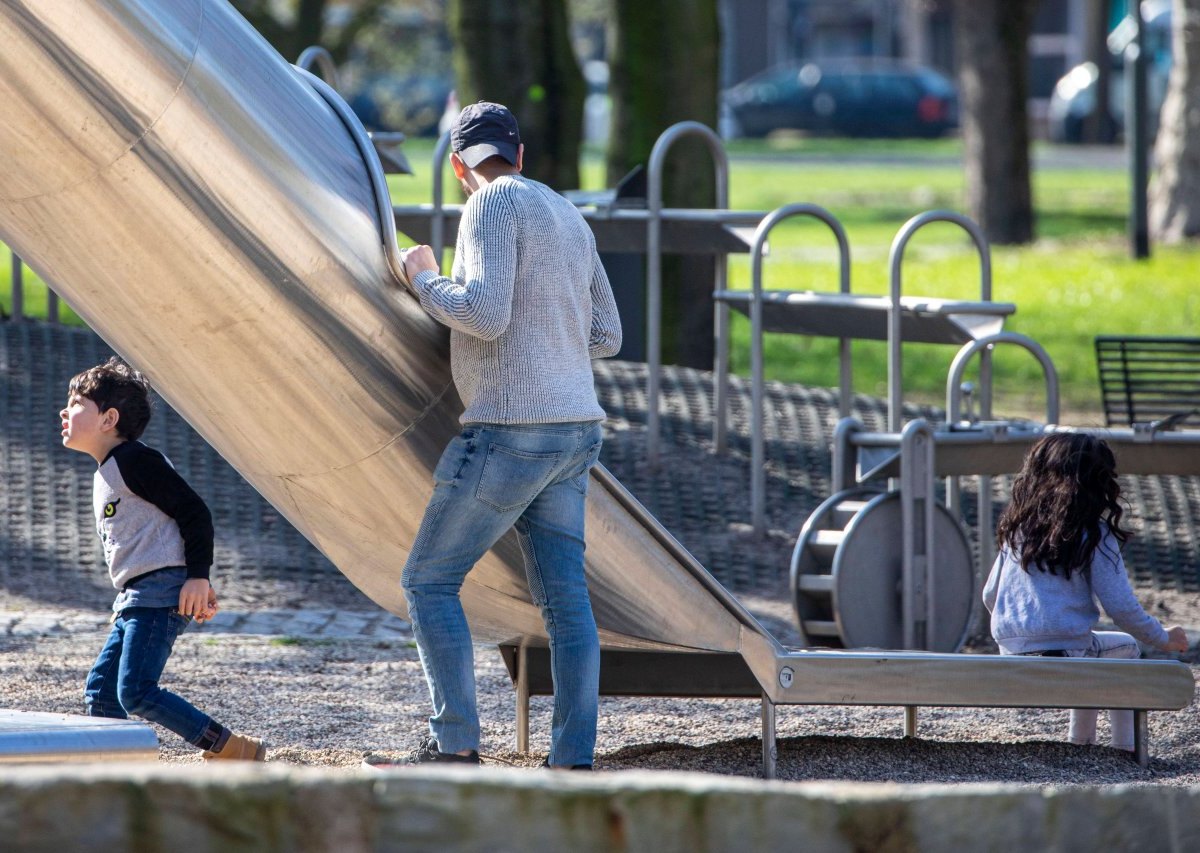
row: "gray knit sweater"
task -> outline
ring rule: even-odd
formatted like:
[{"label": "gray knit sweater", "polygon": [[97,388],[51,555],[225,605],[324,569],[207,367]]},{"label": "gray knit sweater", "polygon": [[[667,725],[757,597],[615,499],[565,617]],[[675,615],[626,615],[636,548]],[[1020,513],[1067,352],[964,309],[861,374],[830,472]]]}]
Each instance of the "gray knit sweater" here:
[{"label": "gray knit sweater", "polygon": [[545,185],[519,175],[501,177],[471,195],[463,209],[451,277],[424,270],[412,278],[423,308],[451,329],[451,364],[454,381],[466,408],[460,420],[465,423],[531,424],[597,420],[605,417],[596,397],[590,358],[613,356],[621,346],[621,330],[614,298],[588,225],[574,205]]},{"label": "gray knit sweater", "polygon": [[1145,643],[1162,649],[1170,639],[1159,622],[1143,610],[1130,585],[1117,540],[1106,529],[1093,557],[1088,576],[1073,571],[1069,581],[1062,575],[1037,570],[1023,571],[1010,546],[1002,548],[993,566],[983,593],[984,602],[991,615],[991,631],[1002,653],[1015,654],[1052,650],[1081,650],[1089,647],[1093,630],[1098,620],[1097,599],[1117,627]]}]

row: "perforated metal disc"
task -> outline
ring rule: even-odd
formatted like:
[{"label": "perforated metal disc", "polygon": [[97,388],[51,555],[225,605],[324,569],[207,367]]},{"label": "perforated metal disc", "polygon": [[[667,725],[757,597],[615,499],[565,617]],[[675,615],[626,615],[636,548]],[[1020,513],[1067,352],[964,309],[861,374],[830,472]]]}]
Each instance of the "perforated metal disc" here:
[{"label": "perforated metal disc", "polygon": [[[874,498],[851,521],[833,562],[833,609],[845,647],[903,648],[904,632],[902,617],[901,580],[902,519],[899,493],[894,492]],[[964,641],[975,593],[973,558],[966,536],[952,514],[939,504],[935,509],[933,553],[936,565],[929,592],[933,597],[932,618],[928,627],[928,651],[955,652]]]}]

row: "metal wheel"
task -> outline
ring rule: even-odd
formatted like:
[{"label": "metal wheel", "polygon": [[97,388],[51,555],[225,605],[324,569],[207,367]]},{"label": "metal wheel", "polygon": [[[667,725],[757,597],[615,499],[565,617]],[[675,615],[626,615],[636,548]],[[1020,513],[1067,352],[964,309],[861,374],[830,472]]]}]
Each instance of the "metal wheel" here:
[{"label": "metal wheel", "polygon": [[[809,644],[842,647],[902,648],[905,637],[902,613],[902,553],[903,530],[899,492],[882,494],[865,489],[850,489],[827,499],[809,518],[801,532],[792,558],[791,581],[798,623]],[[928,626],[928,651],[956,651],[965,639],[975,595],[973,557],[966,535],[953,515],[939,503],[935,509],[934,534],[935,575],[929,581],[933,618]]]}]

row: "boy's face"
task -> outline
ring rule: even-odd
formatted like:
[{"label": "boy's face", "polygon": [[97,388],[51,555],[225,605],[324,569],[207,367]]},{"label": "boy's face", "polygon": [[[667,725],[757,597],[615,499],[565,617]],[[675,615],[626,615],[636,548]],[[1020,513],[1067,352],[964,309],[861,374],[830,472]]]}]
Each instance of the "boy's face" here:
[{"label": "boy's face", "polygon": [[109,409],[101,414],[96,403],[90,399],[73,393],[69,398],[66,407],[60,411],[62,442],[65,447],[92,455],[100,462],[110,449],[121,441],[116,429],[116,425],[119,414],[116,409]]}]

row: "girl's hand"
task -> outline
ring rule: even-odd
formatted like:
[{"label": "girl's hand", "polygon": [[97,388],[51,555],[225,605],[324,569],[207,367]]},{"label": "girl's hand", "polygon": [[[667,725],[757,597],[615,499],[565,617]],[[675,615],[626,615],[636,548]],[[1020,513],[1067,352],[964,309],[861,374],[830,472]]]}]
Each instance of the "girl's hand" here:
[{"label": "girl's hand", "polygon": [[1167,645],[1164,650],[1175,652],[1186,652],[1190,646],[1185,630],[1180,626],[1174,626],[1168,629],[1169,640]]}]

